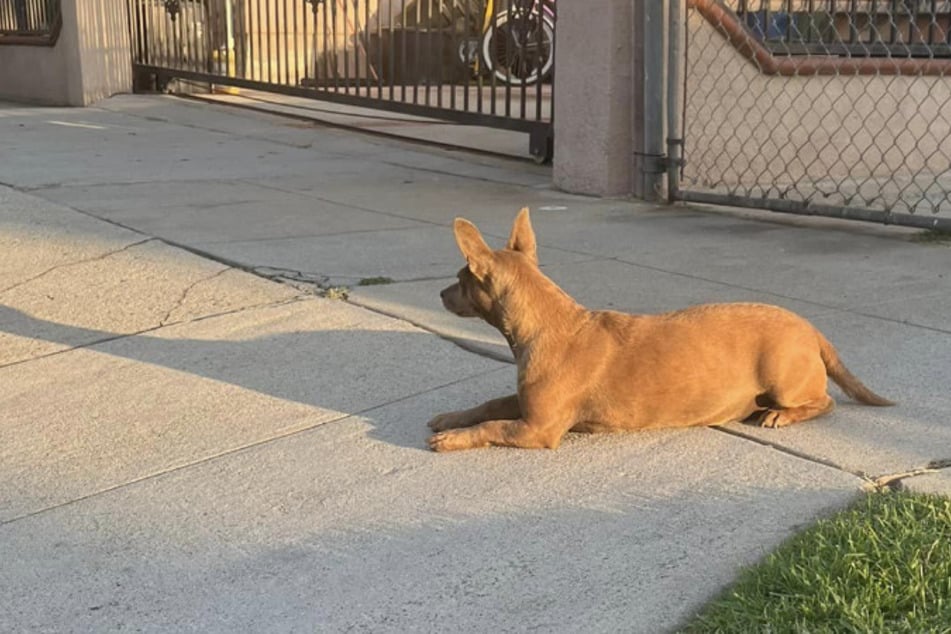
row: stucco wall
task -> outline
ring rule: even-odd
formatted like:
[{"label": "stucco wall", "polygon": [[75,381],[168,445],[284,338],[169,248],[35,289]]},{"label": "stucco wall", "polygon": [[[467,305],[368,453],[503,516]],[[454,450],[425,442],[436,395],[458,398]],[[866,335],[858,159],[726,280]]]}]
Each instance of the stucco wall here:
[{"label": "stucco wall", "polygon": [[20,101],[54,105],[64,104],[68,102],[66,82],[65,58],[60,51],[53,48],[25,46],[0,46],[0,99],[9,99]]},{"label": "stucco wall", "polygon": [[128,29],[127,3],[117,0],[64,0],[64,28],[66,23],[66,10],[69,5],[75,13],[75,23],[78,27],[77,56],[80,61],[81,84],[72,91],[71,100],[72,105],[86,105],[114,94],[131,91],[132,80],[131,53]]},{"label": "stucco wall", "polygon": [[0,45],[0,98],[38,104],[84,106],[110,95],[131,90],[131,59],[125,3],[114,0],[62,0],[63,24],[58,41],[53,47]]}]

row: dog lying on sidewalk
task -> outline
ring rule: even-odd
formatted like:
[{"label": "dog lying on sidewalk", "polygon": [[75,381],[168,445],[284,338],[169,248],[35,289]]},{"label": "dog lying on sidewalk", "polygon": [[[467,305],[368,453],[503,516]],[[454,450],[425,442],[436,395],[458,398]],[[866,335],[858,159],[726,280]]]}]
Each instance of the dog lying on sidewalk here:
[{"label": "dog lying on sidewalk", "polygon": [[804,318],[776,306],[747,303],[701,305],[660,315],[632,315],[611,311],[590,311],[579,305],[538,269],[535,236],[527,207],[517,214],[506,249],[492,251],[474,224],[458,217],[453,225],[456,241],[467,261],[456,283],[440,292],[446,310],[463,317],[480,317],[503,333],[514,354],[518,373],[517,394],[492,400],[471,409],[440,414],[428,423],[434,433],[427,442],[434,451],[448,451],[491,446],[557,449],[566,431],[601,432],[719,424],[757,418],[763,427],[779,427],[817,417],[834,409],[834,402],[827,392],[828,375],[853,399],[869,405],[884,406],[894,404],[872,392],[845,368],[831,343]]}]

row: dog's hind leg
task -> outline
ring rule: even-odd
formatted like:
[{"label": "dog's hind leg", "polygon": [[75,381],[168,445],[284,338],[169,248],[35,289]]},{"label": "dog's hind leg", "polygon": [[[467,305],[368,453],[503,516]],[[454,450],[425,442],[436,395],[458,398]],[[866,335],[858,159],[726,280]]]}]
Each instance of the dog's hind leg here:
[{"label": "dog's hind leg", "polygon": [[521,417],[521,411],[518,396],[516,394],[492,400],[467,410],[445,413],[435,416],[427,425],[434,431],[441,431],[472,426],[490,420],[512,420]]},{"label": "dog's hind leg", "polygon": [[767,374],[770,386],[766,394],[768,405],[760,420],[760,426],[773,428],[781,427],[814,418],[830,412],[836,404],[827,391],[828,382],[825,367],[819,355],[808,348],[800,347],[791,354],[777,354],[767,361]]},{"label": "dog's hind leg", "polygon": [[794,407],[783,408],[771,407],[764,412],[760,421],[760,426],[774,428],[781,427],[820,416],[833,410],[835,405],[834,401],[827,393],[821,397]]}]

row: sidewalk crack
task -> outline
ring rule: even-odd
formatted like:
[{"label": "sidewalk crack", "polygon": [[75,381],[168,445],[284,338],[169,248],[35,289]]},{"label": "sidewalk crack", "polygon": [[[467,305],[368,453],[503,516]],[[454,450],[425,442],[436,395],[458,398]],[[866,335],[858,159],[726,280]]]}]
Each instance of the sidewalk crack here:
[{"label": "sidewalk crack", "polygon": [[199,279],[184,288],[180,296],[159,322],[158,326],[162,327],[169,324],[169,320],[174,312],[183,306],[188,295],[194,288],[203,283],[212,280],[233,269],[232,267],[226,267],[210,275]]},{"label": "sidewalk crack", "polygon": [[290,269],[265,266],[258,266],[247,269],[250,273],[273,282],[284,284],[303,292],[317,294],[327,287],[329,280],[327,276],[321,274]]},{"label": "sidewalk crack", "polygon": [[156,239],[151,237],[124,246],[120,248],[95,256],[75,261],[59,264],[49,268],[38,274],[28,279],[13,284],[0,290],[0,295],[35,281],[51,273],[61,269],[97,261],[102,260],[117,254],[149,242]]}]

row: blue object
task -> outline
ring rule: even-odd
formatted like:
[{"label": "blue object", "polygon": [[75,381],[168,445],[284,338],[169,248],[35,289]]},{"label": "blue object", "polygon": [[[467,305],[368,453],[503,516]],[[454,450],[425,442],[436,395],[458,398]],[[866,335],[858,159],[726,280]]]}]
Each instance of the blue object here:
[{"label": "blue object", "polygon": [[746,12],[744,15],[745,24],[753,33],[756,38],[765,41],[786,41],[789,29],[790,19],[789,13],[785,12],[769,12],[765,10]]}]

